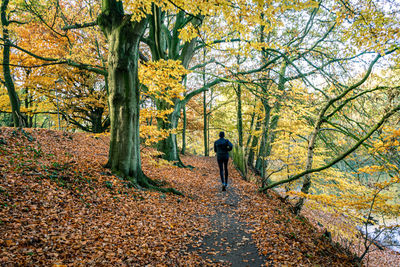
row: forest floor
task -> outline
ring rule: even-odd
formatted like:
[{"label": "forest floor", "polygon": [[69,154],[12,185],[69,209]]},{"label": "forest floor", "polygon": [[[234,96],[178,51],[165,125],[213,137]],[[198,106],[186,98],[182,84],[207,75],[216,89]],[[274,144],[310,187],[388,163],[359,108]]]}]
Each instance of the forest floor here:
[{"label": "forest floor", "polygon": [[258,193],[255,185],[242,180],[230,163],[230,185],[226,192],[222,192],[215,158],[192,156],[183,156],[183,162],[195,166],[193,170],[174,167],[149,156],[152,150],[144,150],[143,167],[145,174],[183,192],[184,196],[142,190],[130,187],[129,183],[113,175],[102,166],[107,162],[108,137],[77,133],[73,134],[47,130],[0,128],[0,266],[29,265],[63,266],[82,265],[159,266],[348,266],[354,265],[352,256],[329,240],[304,217],[294,215],[273,191],[269,197]]}]

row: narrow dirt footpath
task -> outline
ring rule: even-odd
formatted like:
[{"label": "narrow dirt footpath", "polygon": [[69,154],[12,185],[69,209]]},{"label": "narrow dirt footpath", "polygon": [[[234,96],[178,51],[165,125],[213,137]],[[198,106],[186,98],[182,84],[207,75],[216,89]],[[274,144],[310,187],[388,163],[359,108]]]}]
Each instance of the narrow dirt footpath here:
[{"label": "narrow dirt footpath", "polygon": [[200,248],[200,255],[207,258],[209,262],[218,263],[226,263],[232,266],[261,266],[263,262],[262,257],[259,255],[258,250],[251,236],[251,228],[246,224],[238,220],[238,215],[235,210],[238,206],[238,202],[237,189],[233,186],[228,188],[227,192],[218,193],[217,197],[220,199],[220,205],[215,207],[216,213],[212,216],[210,218],[213,228],[212,234],[205,237]]},{"label": "narrow dirt footpath", "polygon": [[[255,231],[249,225],[239,220],[238,208],[241,204],[241,200],[244,196],[240,195],[240,191],[237,187],[240,177],[238,173],[233,167],[231,163],[229,165],[229,185],[226,191],[221,191],[221,187],[218,168],[215,158],[204,158],[202,166],[209,166],[210,168],[202,176],[209,181],[209,188],[203,188],[202,192],[207,191],[214,193],[214,199],[209,203],[209,207],[213,214],[208,218],[211,222],[212,230],[210,234],[204,237],[198,244],[197,252],[211,264],[217,264],[233,266],[261,266],[264,262],[263,257],[259,255],[257,247],[251,236],[251,231]],[[203,172],[201,167],[194,170],[196,172]]]},{"label": "narrow dirt footpath", "polygon": [[290,211],[287,203],[281,201],[274,192],[270,192],[270,197],[257,192],[258,186],[243,180],[230,161],[229,166],[229,186],[226,192],[222,192],[221,182],[219,176],[219,172],[215,157],[192,157],[183,157],[184,163],[196,166],[192,171],[187,170],[182,176],[187,179],[184,183],[176,184],[178,189],[185,184],[185,192],[193,199],[193,203],[198,209],[207,210],[202,217],[209,221],[207,234],[198,240],[189,250],[198,254],[211,266],[345,266],[355,266],[351,256],[344,252],[342,248],[334,245],[312,226],[305,217],[293,215]]}]

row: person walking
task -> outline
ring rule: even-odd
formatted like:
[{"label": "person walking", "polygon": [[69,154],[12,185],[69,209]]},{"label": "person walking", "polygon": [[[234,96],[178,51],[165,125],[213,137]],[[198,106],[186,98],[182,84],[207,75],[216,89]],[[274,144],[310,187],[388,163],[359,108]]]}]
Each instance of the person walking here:
[{"label": "person walking", "polygon": [[228,152],[232,150],[233,146],[231,142],[227,139],[223,138],[225,137],[225,133],[220,131],[219,136],[220,137],[218,140],[214,142],[214,152],[215,150],[217,156],[217,160],[220,172],[220,176],[222,184],[222,191],[226,191],[226,187],[228,186],[228,168],[229,154]]}]

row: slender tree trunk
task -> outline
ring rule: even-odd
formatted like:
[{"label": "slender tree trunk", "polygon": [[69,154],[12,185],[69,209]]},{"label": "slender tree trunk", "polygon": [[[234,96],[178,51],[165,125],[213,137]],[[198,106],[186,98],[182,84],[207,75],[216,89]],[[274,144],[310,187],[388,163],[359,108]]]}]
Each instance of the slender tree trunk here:
[{"label": "slender tree trunk", "polygon": [[[183,126],[182,129],[182,145],[181,154],[184,155],[185,155],[186,151],[186,131],[187,121],[186,108],[186,104],[183,104],[182,107],[183,120],[182,121]],[[184,85],[186,89],[187,80],[187,77],[185,77],[184,80]],[[186,95],[186,93],[183,94]]]},{"label": "slender tree trunk", "polygon": [[[309,139],[307,152],[306,169],[304,170],[311,170],[313,162],[314,150],[316,139],[318,132],[319,132],[321,123],[318,122],[316,126],[311,134]],[[303,193],[308,194],[309,190],[311,186],[311,175],[307,173],[304,177],[303,183],[301,191]],[[295,204],[294,208],[294,212],[295,214],[299,214],[304,204],[304,199],[303,197],[299,199],[299,201]]]},{"label": "slender tree trunk", "polygon": [[253,137],[253,129],[255,125],[255,115],[256,115],[254,111],[251,116],[250,127],[250,131],[246,142],[245,151],[245,156],[247,159],[249,152],[249,147]]},{"label": "slender tree trunk", "polygon": [[[25,93],[24,91],[25,96],[24,103],[25,109],[28,110],[31,106],[32,108],[32,97],[29,93],[29,88],[25,88]],[[26,124],[24,125],[28,128],[31,128],[33,125],[33,116],[31,115],[26,114],[25,118],[26,120]]]},{"label": "slender tree trunk", "polygon": [[[276,134],[275,133],[275,129],[277,128],[279,120],[279,115],[281,104],[280,106],[279,100],[275,105],[274,110],[275,115],[270,118],[270,121],[267,134],[266,144],[265,149],[265,153],[264,158],[268,157],[271,155],[272,147],[272,143],[274,142]],[[282,92],[283,92],[286,81],[285,74],[287,66],[285,62],[284,62],[282,66],[279,74],[280,74],[278,85],[278,90]],[[263,102],[264,106],[264,107],[267,102]],[[267,163],[265,167],[268,165]]]},{"label": "slender tree trunk", "polygon": [[[203,93],[203,132],[204,152],[204,156],[209,156],[208,141],[208,137],[207,135],[208,131],[207,116],[207,93],[205,90]],[[206,83],[206,78],[205,76],[206,68],[204,65],[202,77],[203,81],[203,87]],[[203,49],[203,64],[205,61],[206,51],[207,50]]]},{"label": "slender tree trunk", "polygon": [[3,70],[5,86],[7,89],[8,94],[11,106],[14,127],[25,127],[25,120],[24,116],[20,113],[20,100],[17,93],[15,89],[14,83],[12,78],[9,64],[10,62],[10,46],[9,33],[8,29],[9,23],[7,16],[7,9],[9,0],[3,0],[1,6],[1,17],[3,37],[4,41],[3,48]]},{"label": "slender tree trunk", "polygon": [[208,137],[207,132],[208,134],[207,111],[207,99],[206,92],[203,92],[203,133],[204,151],[204,156],[209,156],[208,141]]},{"label": "slender tree trunk", "polygon": [[265,158],[267,153],[269,129],[270,120],[271,112],[271,108],[268,103],[268,99],[264,98],[263,97],[262,101],[264,108],[265,115],[263,125],[262,137],[259,151],[256,163],[256,170],[263,176],[265,171],[265,167],[267,167],[264,161],[266,160]]},{"label": "slender tree trunk", "polygon": [[236,91],[237,97],[237,122],[238,138],[238,142],[240,147],[243,148],[243,125],[242,106],[242,92],[241,85],[239,84]]},{"label": "slender tree trunk", "polygon": [[[255,169],[254,163],[256,151],[258,144],[259,140],[259,136],[254,134],[253,135],[252,141],[251,143],[251,147],[250,147],[248,156],[247,161],[248,166],[253,170]],[[256,120],[256,124],[254,132],[258,132],[260,130],[261,126],[261,121],[259,117]]]},{"label": "slender tree trunk", "polygon": [[[241,84],[238,84],[236,91],[237,103],[237,123],[238,139],[238,143],[240,148],[243,148],[243,127],[242,108],[242,91]],[[240,71],[240,56],[239,53],[236,57],[236,62],[238,67],[237,71]],[[241,48],[241,44],[239,40],[238,45],[239,52]],[[241,21],[241,17],[239,17],[239,21]]]},{"label": "slender tree trunk", "polygon": [[184,104],[182,114],[183,112],[183,118],[182,122],[183,126],[182,133],[182,145],[181,154],[184,155],[185,155],[186,151],[186,126],[187,122],[186,111],[186,104],[185,106]]},{"label": "slender tree trunk", "polygon": [[211,114],[213,106],[212,104],[213,96],[213,92],[214,92],[211,87],[210,90],[210,95],[209,108],[209,112],[207,114],[207,141],[209,149],[210,151],[210,126]]},{"label": "slender tree trunk", "polygon": [[[245,157],[248,163],[248,158],[251,147],[250,146],[252,142],[254,135],[254,134],[256,123],[258,120],[258,116],[256,116],[256,109],[255,111],[256,105],[256,101],[254,101],[253,104],[253,109],[254,109],[251,116],[250,127],[249,133],[247,139],[245,146]],[[249,166],[248,164],[247,166]]]}]

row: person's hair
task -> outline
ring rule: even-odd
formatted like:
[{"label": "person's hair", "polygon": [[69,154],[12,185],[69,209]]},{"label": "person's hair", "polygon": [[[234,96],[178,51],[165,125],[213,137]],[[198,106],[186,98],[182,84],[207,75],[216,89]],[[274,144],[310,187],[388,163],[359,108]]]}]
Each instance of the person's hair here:
[{"label": "person's hair", "polygon": [[219,134],[220,139],[221,138],[224,138],[225,134],[222,130]]}]

